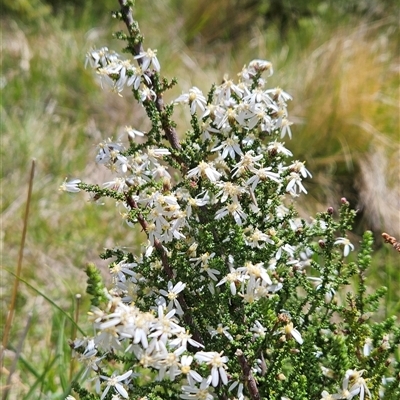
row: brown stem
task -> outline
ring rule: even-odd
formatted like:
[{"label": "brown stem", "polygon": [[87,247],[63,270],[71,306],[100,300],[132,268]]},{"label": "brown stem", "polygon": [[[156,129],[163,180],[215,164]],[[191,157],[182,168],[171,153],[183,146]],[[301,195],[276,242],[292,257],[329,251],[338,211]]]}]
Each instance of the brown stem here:
[{"label": "brown stem", "polygon": [[[179,150],[181,148],[176,130],[174,128],[169,121],[169,118],[166,116],[164,103],[162,93],[156,93],[155,105],[160,115],[162,127],[165,133],[167,139],[171,145],[175,150]],[[136,36],[136,29],[131,7],[127,4],[127,0],[119,0],[120,5],[121,9],[122,18],[126,25],[128,29],[129,35],[132,37]],[[135,54],[133,55],[138,55],[144,51],[141,41],[132,47]],[[154,79],[154,73],[147,74],[150,78],[152,83],[150,88],[155,88]],[[142,65],[143,61],[139,58],[138,61],[139,65]]]},{"label": "brown stem", "polygon": [[15,312],[18,292],[19,282],[21,275],[23,256],[24,251],[27,232],[28,224],[28,220],[31,203],[34,175],[35,175],[36,159],[32,159],[31,167],[30,172],[28,189],[27,198],[24,217],[23,222],[23,227],[22,234],[19,251],[18,261],[16,271],[15,279],[12,291],[10,304],[9,309],[6,320],[4,329],[0,352],[0,377],[3,370],[3,359],[4,353],[8,345],[9,335]]},{"label": "brown stem", "polygon": [[[154,239],[154,246],[159,253],[161,258],[162,263],[164,270],[169,278],[171,280],[174,276],[173,272],[168,262],[168,258],[164,248],[158,239]],[[147,233],[147,222],[140,213],[137,217],[138,221],[140,224],[143,230]],[[136,202],[136,201],[133,200],[131,196],[127,195],[126,198],[128,205],[133,209],[137,209],[139,208]]]},{"label": "brown stem", "polygon": [[[181,293],[179,296],[179,301],[181,305],[184,312],[183,318],[187,324],[192,328],[192,332],[194,340],[204,345],[204,342],[200,334],[196,328],[191,314],[190,308],[187,304],[184,297]],[[155,238],[154,242],[154,246],[160,255],[163,267],[163,268],[169,279],[173,279],[174,275],[173,271],[169,265],[167,253],[159,240]],[[144,231],[147,232],[147,222],[140,213],[137,217],[139,223]],[[136,202],[132,198],[131,196],[127,195],[126,198],[128,205],[133,209],[137,209],[139,208]]]},{"label": "brown stem", "polygon": [[[126,25],[128,29],[130,35],[133,36],[134,34],[134,29],[135,22],[133,18],[132,11],[131,7],[128,4],[127,0],[118,0],[120,4],[121,8],[121,10],[122,18]],[[135,54],[136,55],[141,54],[139,53],[143,52],[143,47],[141,41],[133,46]],[[139,65],[141,65],[143,60],[139,59],[138,61]]]},{"label": "brown stem", "polygon": [[251,371],[251,368],[246,359],[242,351],[243,350],[237,349],[236,353],[235,354],[238,358],[239,363],[242,369],[242,370],[246,384],[247,382],[247,387],[249,391],[250,397],[253,400],[261,400],[261,398],[258,389],[257,384]]}]

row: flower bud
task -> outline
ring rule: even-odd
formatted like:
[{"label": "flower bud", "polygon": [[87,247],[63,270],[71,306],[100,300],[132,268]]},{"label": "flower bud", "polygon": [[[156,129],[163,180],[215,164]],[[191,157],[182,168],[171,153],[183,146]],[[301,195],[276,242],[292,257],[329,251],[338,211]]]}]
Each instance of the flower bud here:
[{"label": "flower bud", "polygon": [[163,192],[169,192],[171,189],[171,179],[168,177],[164,177],[163,182]]},{"label": "flower bud", "polygon": [[286,380],[286,376],[282,373],[281,373],[277,375],[277,379],[281,381]]}]

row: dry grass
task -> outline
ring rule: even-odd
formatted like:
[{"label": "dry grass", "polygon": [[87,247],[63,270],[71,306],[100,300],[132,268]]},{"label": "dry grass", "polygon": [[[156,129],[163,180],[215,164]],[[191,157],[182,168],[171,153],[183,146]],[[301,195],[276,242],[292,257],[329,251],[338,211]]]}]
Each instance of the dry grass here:
[{"label": "dry grass", "polygon": [[387,21],[374,24],[361,24],[354,28],[341,29],[302,60],[297,69],[297,79],[293,76],[289,86],[293,87],[295,98],[292,114],[301,121],[297,128],[292,145],[295,153],[302,159],[306,159],[310,170],[317,172],[310,186],[310,195],[324,206],[336,205],[341,195],[346,196],[353,205],[361,209],[363,220],[363,228],[372,229],[376,232],[390,230],[398,234],[400,229],[399,176],[398,168],[400,147],[399,132],[399,107],[397,86],[398,82],[399,59],[396,49],[396,43],[391,36],[396,33]]}]

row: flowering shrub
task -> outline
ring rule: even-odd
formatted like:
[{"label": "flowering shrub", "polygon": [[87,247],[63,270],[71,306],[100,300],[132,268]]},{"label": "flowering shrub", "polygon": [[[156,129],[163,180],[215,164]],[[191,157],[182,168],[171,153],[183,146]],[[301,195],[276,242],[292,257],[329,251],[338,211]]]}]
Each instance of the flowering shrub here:
[{"label": "flowering shrub", "polygon": [[[63,183],[62,188],[70,192],[87,191],[95,201],[105,196],[115,200],[128,228],[138,224],[148,237],[140,254],[133,254],[122,248],[107,249],[101,257],[111,260],[109,267],[113,285],[106,290],[96,266],[88,265],[88,292],[93,296],[91,315],[95,336],[77,339],[71,344],[76,356],[86,368],[81,381],[73,383],[74,395],[82,399],[272,399],[345,399],[400,398],[398,361],[394,356],[400,340],[400,330],[392,316],[381,322],[371,322],[372,313],[377,310],[385,289],[369,294],[365,282],[371,254],[372,234],[365,232],[358,256],[345,233],[351,229],[355,214],[344,197],[337,211],[332,207],[308,221],[298,217],[293,200],[307,193],[302,181],[311,175],[302,161],[291,161],[292,154],[283,141],[292,136],[287,107],[291,96],[279,88],[266,89],[266,80],[273,72],[271,62],[255,59],[242,69],[236,81],[226,78],[205,94],[195,86],[170,104],[164,104],[163,93],[177,82],[161,78],[157,51],[141,47],[143,39],[132,13],[131,2],[120,0],[121,10],[114,15],[126,23],[129,34],[117,33],[134,59],[124,59],[106,48],[89,52],[87,62],[99,75],[103,84],[118,93],[130,86],[136,100],[145,110],[151,122],[151,129],[144,133],[137,127],[126,127],[126,137],[105,140],[98,145],[96,162],[109,169],[115,178],[100,185],[73,180]],[[191,116],[191,129],[185,136],[177,134],[172,115],[176,106],[186,107]]]}]

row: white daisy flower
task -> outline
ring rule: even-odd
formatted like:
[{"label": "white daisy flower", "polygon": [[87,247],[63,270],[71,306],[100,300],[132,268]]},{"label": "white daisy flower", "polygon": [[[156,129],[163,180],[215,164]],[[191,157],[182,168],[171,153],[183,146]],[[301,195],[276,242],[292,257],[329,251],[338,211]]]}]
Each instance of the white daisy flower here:
[{"label": "white daisy flower", "polygon": [[346,257],[349,255],[350,251],[352,251],[354,250],[354,246],[349,240],[349,239],[343,237],[339,237],[334,243],[336,245],[342,245],[344,246],[343,253],[344,257]]}]

